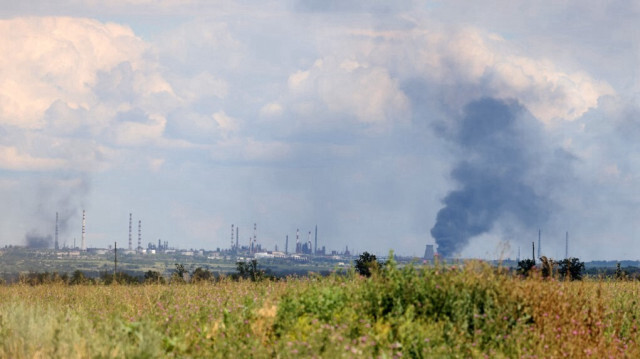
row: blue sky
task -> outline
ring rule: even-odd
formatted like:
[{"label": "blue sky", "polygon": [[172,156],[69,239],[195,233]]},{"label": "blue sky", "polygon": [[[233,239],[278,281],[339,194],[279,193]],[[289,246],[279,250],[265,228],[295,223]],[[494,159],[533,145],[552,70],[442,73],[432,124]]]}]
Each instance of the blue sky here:
[{"label": "blue sky", "polygon": [[542,255],[563,257],[565,231],[570,231],[570,254],[585,259],[640,259],[640,193],[639,27],[638,2],[522,1],[277,1],[176,1],[116,0],[105,3],[86,0],[37,1],[4,3],[0,8],[0,190],[3,200],[0,219],[0,244],[22,244],[26,234],[52,235],[56,210],[65,218],[60,240],[69,244],[80,237],[82,208],[87,211],[87,238],[89,247],[127,246],[129,212],[143,223],[143,243],[165,240],[180,248],[223,248],[229,245],[231,223],[240,227],[240,241],[248,242],[254,222],[258,224],[258,241],[268,248],[283,247],[286,234],[292,239],[298,227],[305,238],[317,223],[320,244],[336,250],[350,249],[385,254],[391,249],[402,255],[422,255],[425,244],[437,243],[430,230],[436,228],[450,256],[489,258],[515,257],[519,246],[525,254],[542,229]]}]

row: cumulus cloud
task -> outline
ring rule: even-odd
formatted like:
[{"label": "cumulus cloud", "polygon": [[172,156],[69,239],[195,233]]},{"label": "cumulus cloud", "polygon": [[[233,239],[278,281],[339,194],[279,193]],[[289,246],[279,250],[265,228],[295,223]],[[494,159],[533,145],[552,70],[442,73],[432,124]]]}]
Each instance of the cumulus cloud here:
[{"label": "cumulus cloud", "polygon": [[44,112],[56,101],[62,101],[72,108],[88,108],[95,104],[95,98],[91,87],[96,84],[98,72],[107,71],[123,62],[128,62],[134,68],[142,66],[141,56],[144,49],[144,43],[136,37],[129,27],[110,23],[104,24],[94,20],[67,18],[19,18],[0,21],[0,29],[5,35],[0,42],[0,50],[5,54],[0,61],[0,74],[5,81],[0,85],[0,119],[2,123],[24,128],[42,128]]},{"label": "cumulus cloud", "polygon": [[0,124],[5,126],[7,136],[12,136],[13,147],[4,147],[2,156],[6,167],[25,170],[77,169],[91,171],[118,163],[118,146],[143,146],[179,147],[186,144],[165,139],[166,114],[176,107],[194,100],[204,87],[217,96],[224,96],[224,84],[205,74],[201,74],[181,83],[182,98],[176,94],[172,86],[165,78],[157,64],[148,59],[149,46],[127,26],[82,18],[60,17],[31,17],[0,20],[0,29],[7,35],[0,40],[0,48],[5,54],[0,61],[0,76],[5,79],[0,86]]},{"label": "cumulus cloud", "polygon": [[19,171],[42,170],[40,171],[52,170],[58,168],[62,168],[66,165],[66,161],[62,159],[48,158],[40,158],[34,157],[28,154],[22,153],[15,147],[9,146],[0,146],[0,167],[9,170]]},{"label": "cumulus cloud", "polygon": [[351,36],[353,57],[387,69],[400,80],[407,80],[418,77],[441,89],[442,99],[452,108],[460,108],[470,100],[490,96],[504,99],[516,98],[522,103],[539,119],[547,124],[559,119],[574,120],[596,106],[600,97],[612,94],[613,90],[609,84],[594,79],[584,72],[567,73],[559,69],[552,63],[542,58],[529,57],[508,41],[495,34],[475,28],[449,29],[445,31],[417,25],[409,30],[376,31],[369,29],[348,29]]},{"label": "cumulus cloud", "polygon": [[[409,109],[409,102],[404,93],[400,90],[398,80],[393,78],[385,68],[358,63],[350,59],[341,60],[331,57],[316,60],[314,64],[310,69],[297,71],[291,74],[288,79],[289,88],[294,98],[305,100],[316,99],[320,101],[317,105],[324,107],[331,113],[348,116],[358,122],[374,126],[385,126],[398,122],[407,121]],[[304,111],[304,106],[298,108]]]}]

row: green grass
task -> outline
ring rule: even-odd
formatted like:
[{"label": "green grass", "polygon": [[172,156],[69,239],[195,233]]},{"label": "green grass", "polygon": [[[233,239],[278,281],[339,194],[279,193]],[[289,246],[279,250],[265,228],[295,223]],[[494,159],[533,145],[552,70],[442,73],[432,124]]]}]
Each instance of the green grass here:
[{"label": "green grass", "polygon": [[489,358],[595,357],[640,357],[638,328],[640,283],[587,280],[580,282],[519,278],[482,263],[468,262],[461,267],[437,265],[433,267],[409,266],[398,268],[392,261],[369,279],[351,273],[343,276],[292,278],[285,281],[239,282],[229,280],[195,285],[155,285],[121,286],[52,284],[39,286],[17,285],[0,287],[0,357],[21,358],[79,358],[234,357],[279,358],[302,357],[344,358],[361,357]]}]

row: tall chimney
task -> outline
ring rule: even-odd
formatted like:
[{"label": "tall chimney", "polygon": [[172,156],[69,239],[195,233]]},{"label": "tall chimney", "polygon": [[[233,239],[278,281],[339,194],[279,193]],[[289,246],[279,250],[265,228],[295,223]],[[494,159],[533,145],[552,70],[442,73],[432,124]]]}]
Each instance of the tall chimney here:
[{"label": "tall chimney", "polygon": [[58,212],[56,212],[56,216],[55,231],[55,235],[54,248],[56,251],[59,250],[58,234],[59,230],[58,221],[59,223],[59,217]]},{"label": "tall chimney", "polygon": [[318,251],[317,240],[318,239],[317,234],[317,224],[315,227],[315,236],[314,253],[316,255],[318,255]]},{"label": "tall chimney", "polygon": [[142,250],[142,246],[141,239],[142,241],[141,232],[141,220],[139,220],[138,227],[138,246],[137,250],[140,251]]},{"label": "tall chimney", "polygon": [[130,213],[129,216],[129,229],[128,244],[128,248],[131,252],[132,248],[133,250],[132,245],[132,213]]},{"label": "tall chimney", "polygon": [[82,219],[82,230],[81,245],[81,249],[82,251],[86,251],[86,219],[85,210],[83,210]]},{"label": "tall chimney", "polygon": [[233,252],[234,249],[234,224],[231,224],[231,247],[230,247]]},{"label": "tall chimney", "polygon": [[541,231],[539,228],[538,245],[538,258],[542,257],[541,256]]},{"label": "tall chimney", "polygon": [[534,265],[535,263],[535,242],[532,242],[532,254]]},{"label": "tall chimney", "polygon": [[240,227],[236,226],[236,238],[235,247],[237,251],[239,248],[239,228]]},{"label": "tall chimney", "polygon": [[285,254],[288,254],[288,235],[286,235],[285,246]]},{"label": "tall chimney", "polygon": [[256,252],[257,252],[257,225],[258,224],[254,223],[254,228],[253,241],[253,245]]}]

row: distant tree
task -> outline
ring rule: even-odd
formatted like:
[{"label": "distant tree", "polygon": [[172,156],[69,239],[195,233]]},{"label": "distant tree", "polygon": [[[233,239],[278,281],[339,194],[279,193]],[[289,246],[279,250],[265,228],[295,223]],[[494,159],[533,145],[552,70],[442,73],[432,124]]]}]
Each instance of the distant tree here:
[{"label": "distant tree", "polygon": [[144,283],[151,284],[164,284],[165,280],[161,273],[157,271],[149,270],[144,275]]},{"label": "distant tree", "polygon": [[79,270],[75,270],[72,274],[72,275],[69,281],[69,284],[73,285],[84,284],[88,282],[88,280],[85,276],[83,272]]},{"label": "distant tree", "polygon": [[256,259],[254,259],[249,262],[239,261],[236,263],[237,267],[238,276],[242,278],[249,279],[253,281],[259,281],[265,279],[265,271],[258,269],[258,263]]},{"label": "distant tree", "polygon": [[171,281],[174,282],[180,283],[184,283],[186,282],[188,278],[187,278],[189,273],[188,272],[185,268],[183,264],[176,263],[175,266],[176,268],[172,275]]},{"label": "distant tree", "polygon": [[578,258],[573,257],[569,258],[563,260],[559,262],[559,267],[558,272],[562,278],[568,279],[573,281],[574,280],[582,280],[582,274],[585,268],[584,262],[580,262]]},{"label": "distant tree", "polygon": [[359,258],[355,260],[355,268],[356,272],[365,277],[370,277],[373,271],[377,270],[381,266],[377,260],[376,256],[365,251],[364,253],[360,254]]},{"label": "distant tree", "polygon": [[628,273],[624,270],[622,270],[621,266],[622,265],[618,262],[616,266],[616,270],[614,276],[616,280],[624,280],[628,278]]},{"label": "distant tree", "polygon": [[110,285],[115,283],[122,284],[129,284],[127,285],[136,284],[140,284],[141,278],[130,274],[125,272],[118,272],[115,274],[109,271],[105,271],[100,274],[100,278],[105,285]]},{"label": "distant tree", "polygon": [[191,276],[191,281],[194,282],[199,282],[212,281],[213,277],[213,275],[209,270],[198,267],[193,272]]},{"label": "distant tree", "polygon": [[517,270],[518,274],[525,276],[529,276],[532,269],[535,268],[535,261],[531,259],[525,259],[518,262]]}]

